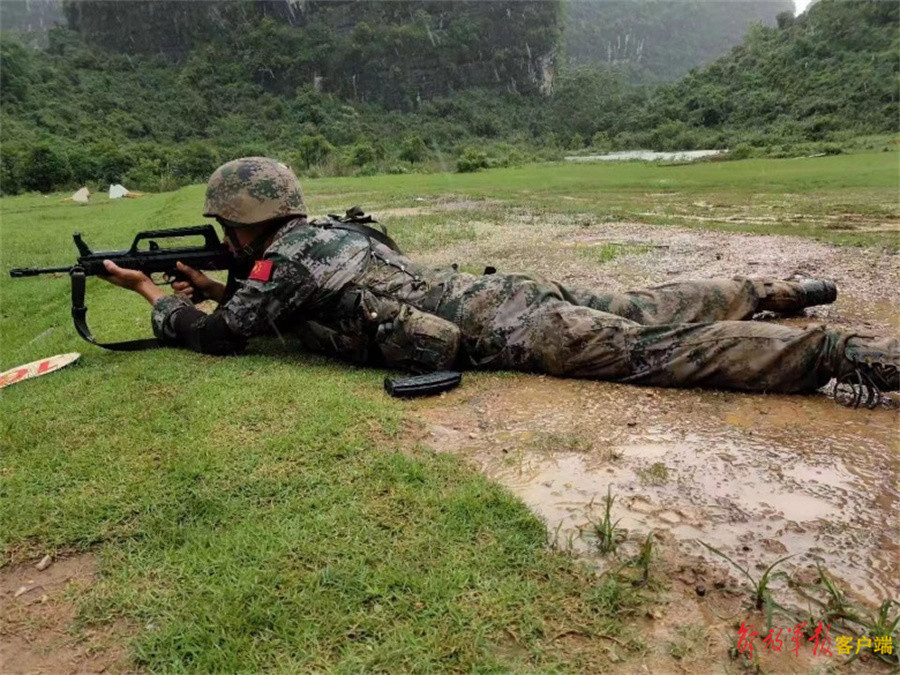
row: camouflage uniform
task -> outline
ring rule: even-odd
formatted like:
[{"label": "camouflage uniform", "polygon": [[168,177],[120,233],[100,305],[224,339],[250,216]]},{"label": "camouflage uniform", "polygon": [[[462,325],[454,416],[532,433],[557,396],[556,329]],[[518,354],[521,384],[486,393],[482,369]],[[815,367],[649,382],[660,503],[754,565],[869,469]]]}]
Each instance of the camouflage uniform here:
[{"label": "camouflage uniform", "polygon": [[[741,279],[678,283],[630,293],[602,295],[529,276],[500,274],[481,276],[421,267],[388,247],[358,232],[318,227],[299,218],[282,225],[263,257],[272,263],[269,279],[249,279],[216,310],[231,332],[243,339],[265,334],[297,334],[305,347],[360,363],[377,363],[416,371],[448,366],[506,369],[661,386],[726,388],[752,391],[795,392],[815,390],[844,368],[847,336],[822,328],[796,329],[768,323],[741,321],[764,309],[783,311],[805,307],[801,285],[769,279]],[[185,343],[173,328],[173,318],[191,303],[174,295],[156,302],[152,317],[154,333],[170,344]]]}]

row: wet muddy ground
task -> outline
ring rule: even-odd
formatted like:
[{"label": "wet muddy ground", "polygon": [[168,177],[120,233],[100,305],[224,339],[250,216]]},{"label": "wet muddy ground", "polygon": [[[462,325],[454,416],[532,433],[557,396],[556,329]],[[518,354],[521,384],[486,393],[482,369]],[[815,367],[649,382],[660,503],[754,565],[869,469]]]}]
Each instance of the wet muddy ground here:
[{"label": "wet muddy ground", "polygon": [[[719,672],[730,669],[725,652],[736,643],[739,621],[755,619],[746,609],[750,591],[733,593],[742,576],[699,542],[714,546],[756,576],[777,558],[792,555],[781,567],[795,583],[813,583],[818,562],[860,603],[873,608],[889,597],[900,598],[900,414],[895,403],[872,411],[842,408],[825,395],[789,396],[670,390],[532,376],[503,374],[469,377],[463,387],[438,399],[413,403],[413,410],[427,421],[421,440],[439,451],[460,455],[522,498],[545,522],[554,545],[581,554],[602,571],[620,563],[598,553],[596,526],[602,519],[608,489],[615,497],[613,516],[629,536],[624,552],[653,532],[658,572],[670,589],[663,607],[639,628],[652,645],[638,666],[626,659],[623,670],[680,671],[691,659],[679,652],[680,641],[693,644],[692,670]],[[429,254],[429,263],[464,262],[539,273],[570,284],[622,290],[671,281],[719,276],[825,277],[838,282],[839,301],[786,321],[797,326],[823,322],[860,332],[897,333],[900,326],[900,263],[895,255],[870,250],[839,248],[799,238],[735,234],[633,224],[573,225],[569,222],[526,223],[511,215],[506,221],[476,223],[476,238]],[[768,672],[805,672],[840,660],[811,660],[811,645],[806,659],[762,661]],[[775,582],[776,600],[800,609],[809,604],[782,580]],[[625,253],[600,264],[591,254],[591,248],[613,242]],[[755,616],[761,634],[764,618]]]}]

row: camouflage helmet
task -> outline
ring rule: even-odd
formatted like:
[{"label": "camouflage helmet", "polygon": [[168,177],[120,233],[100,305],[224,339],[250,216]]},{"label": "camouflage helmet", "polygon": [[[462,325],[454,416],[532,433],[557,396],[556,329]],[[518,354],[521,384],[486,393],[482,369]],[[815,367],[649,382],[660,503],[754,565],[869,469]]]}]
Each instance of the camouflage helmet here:
[{"label": "camouflage helmet", "polygon": [[299,181],[289,167],[273,159],[261,157],[244,157],[225,163],[215,170],[208,181],[203,215],[207,217],[219,217],[237,226],[241,225],[248,226],[286,216],[303,216],[307,214]]}]

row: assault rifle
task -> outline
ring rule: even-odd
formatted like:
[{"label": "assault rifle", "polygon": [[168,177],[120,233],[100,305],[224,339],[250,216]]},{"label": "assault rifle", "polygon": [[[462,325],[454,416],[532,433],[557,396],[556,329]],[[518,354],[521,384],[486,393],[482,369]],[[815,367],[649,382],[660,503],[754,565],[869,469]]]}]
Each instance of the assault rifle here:
[{"label": "assault rifle", "polygon": [[[233,255],[226,244],[221,242],[212,224],[141,232],[136,235],[130,249],[122,251],[93,252],[83,240],[80,233],[75,233],[73,237],[79,256],[75,265],[49,268],[15,268],[10,271],[10,276],[15,278],[54,273],[69,273],[71,280],[73,321],[80,336],[87,341],[103,348],[120,351],[134,351],[160,346],[155,338],[112,343],[98,343],[86,324],[85,277],[108,274],[102,261],[110,260],[123,268],[138,270],[148,275],[163,274],[166,278],[163,283],[187,280],[177,269],[176,263],[180,262],[200,271],[227,270],[233,261]],[[197,236],[204,238],[203,246],[160,246],[159,242]],[[202,299],[194,296],[194,302]]]}]

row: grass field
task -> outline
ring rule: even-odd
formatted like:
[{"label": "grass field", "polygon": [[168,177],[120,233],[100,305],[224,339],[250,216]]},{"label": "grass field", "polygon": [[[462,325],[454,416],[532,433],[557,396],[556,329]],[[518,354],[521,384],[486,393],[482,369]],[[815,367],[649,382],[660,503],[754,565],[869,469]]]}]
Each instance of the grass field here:
[{"label": "grass field", "polygon": [[[404,404],[383,395],[381,372],[352,368],[296,352],[291,343],[260,341],[242,358],[221,359],[172,350],[115,355],[80,341],[71,325],[67,277],[9,280],[10,267],[65,264],[74,261],[73,230],[98,249],[126,248],[136,231],[198,223],[204,188],[195,185],[177,192],[112,202],[102,194],[85,207],[59,201],[64,195],[29,195],[1,201],[2,369],[60,352],[82,351],[78,366],[4,390],[2,397],[2,480],[4,565],[29,562],[49,553],[93,552],[100,560],[100,581],[77,592],[77,630],[123,626],[134,665],[157,671],[224,672],[316,670],[416,672],[593,671],[607,660],[605,635],[638,652],[642,641],[626,629],[643,600],[629,584],[612,576],[594,577],[577,559],[548,550],[545,528],[522,504],[457,461],[413,442]],[[897,152],[796,160],[758,160],[689,166],[607,165],[544,165],[463,175],[418,175],[305,181],[312,214],[362,204],[367,210],[404,209],[457,200],[481,200],[475,212],[509,209],[570,214],[597,222],[626,219],[654,223],[795,234],[839,243],[897,249]],[[149,307],[134,295],[91,279],[88,290],[89,321],[101,341],[149,335]],[[403,214],[390,219],[396,238],[411,254],[474,235],[472,230],[443,228],[441,213]],[[581,643],[557,638],[584,635]]]}]

